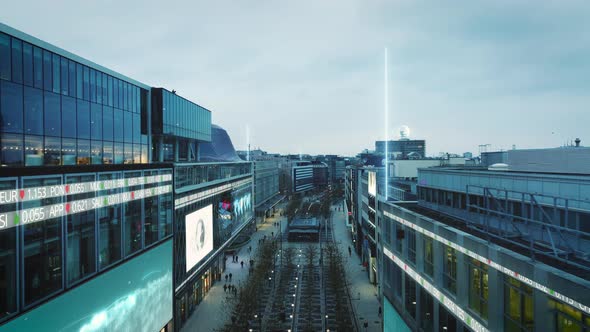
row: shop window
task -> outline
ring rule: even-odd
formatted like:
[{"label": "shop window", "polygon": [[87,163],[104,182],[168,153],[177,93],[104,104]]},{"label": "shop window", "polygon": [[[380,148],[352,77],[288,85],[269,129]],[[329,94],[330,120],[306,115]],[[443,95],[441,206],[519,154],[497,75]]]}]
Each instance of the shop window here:
[{"label": "shop window", "polygon": [[469,274],[469,307],[479,314],[483,319],[487,320],[488,312],[488,266],[475,259],[471,259],[468,264]]},{"label": "shop window", "polygon": [[534,331],[534,316],[533,295],[533,291],[531,287],[511,277],[506,276],[504,280],[504,329],[508,332]]},{"label": "shop window", "polygon": [[457,259],[456,250],[450,247],[445,245],[443,261],[443,282],[444,288],[453,294],[456,294],[456,290],[457,266]]}]

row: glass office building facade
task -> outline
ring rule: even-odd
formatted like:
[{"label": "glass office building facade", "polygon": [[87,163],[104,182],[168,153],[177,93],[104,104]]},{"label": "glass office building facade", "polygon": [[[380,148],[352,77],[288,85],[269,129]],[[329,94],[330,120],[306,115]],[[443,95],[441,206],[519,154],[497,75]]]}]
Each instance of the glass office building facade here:
[{"label": "glass office building facade", "polygon": [[[164,331],[179,330],[183,320],[181,315],[176,326],[174,316],[189,313],[187,305],[197,305],[224,269],[222,257],[225,249],[253,219],[252,163],[199,163],[199,145],[211,141],[211,111],[164,89],[150,87],[0,23],[0,331],[85,331],[108,330],[135,331]],[[189,292],[200,300],[188,303]]]},{"label": "glass office building facade", "polygon": [[69,57],[55,48],[48,49],[15,36],[0,32],[0,159],[1,165],[14,166],[70,165],[81,164],[115,164],[148,163],[148,142],[146,132],[142,132],[142,117],[147,115],[147,90],[133,81],[111,73],[76,57]]}]

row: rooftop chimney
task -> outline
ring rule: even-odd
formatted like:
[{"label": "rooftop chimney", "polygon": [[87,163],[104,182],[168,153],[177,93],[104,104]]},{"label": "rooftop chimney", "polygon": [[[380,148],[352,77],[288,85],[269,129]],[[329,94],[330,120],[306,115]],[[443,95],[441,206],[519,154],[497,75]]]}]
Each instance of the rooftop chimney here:
[{"label": "rooftop chimney", "polygon": [[580,146],[580,142],[581,142],[580,138],[576,138],[575,141],[575,146],[578,147]]}]

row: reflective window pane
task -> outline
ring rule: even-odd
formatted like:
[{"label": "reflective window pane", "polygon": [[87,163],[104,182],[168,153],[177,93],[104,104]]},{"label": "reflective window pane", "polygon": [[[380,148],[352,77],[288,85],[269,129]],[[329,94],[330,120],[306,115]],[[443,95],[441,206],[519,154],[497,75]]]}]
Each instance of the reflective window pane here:
[{"label": "reflective window pane", "polygon": [[43,88],[43,54],[42,50],[38,47],[34,47],[33,50],[33,58],[34,80],[34,87],[41,89]]},{"label": "reflective window pane", "polygon": [[113,162],[115,164],[123,164],[124,159],[123,150],[123,143],[114,143]]},{"label": "reflective window pane", "polygon": [[[123,218],[124,230],[124,241],[125,255],[126,257],[142,248],[142,223],[141,219],[142,213],[142,200],[133,200],[123,204],[123,212],[124,220]],[[125,178],[141,177],[141,172],[129,172],[124,174]],[[132,190],[141,189],[141,184],[132,188],[128,188],[128,190]]]},{"label": "reflective window pane", "polygon": [[43,85],[45,90],[48,91],[52,91],[53,80],[52,79],[52,56],[51,52],[44,50],[43,51]]},{"label": "reflective window pane", "polygon": [[102,136],[103,132],[102,123],[103,118],[102,107],[101,105],[92,103],[91,106],[91,117],[90,121],[91,133],[91,138],[94,140],[102,140]]},{"label": "reflective window pane", "polygon": [[23,83],[22,58],[22,41],[12,37],[12,78],[13,82],[19,83]]},{"label": "reflective window pane", "polygon": [[70,60],[68,60],[68,95],[73,97],[76,96],[76,89],[77,85],[76,80],[76,63]]},{"label": "reflective window pane", "polygon": [[61,107],[60,96],[56,94],[49,92],[44,92],[44,129],[45,135],[54,136],[62,136],[61,126],[62,128],[61,113]]},{"label": "reflective window pane", "polygon": [[69,78],[68,63],[68,59],[61,57],[60,58],[60,67],[61,89],[61,94],[66,95],[70,94],[69,93]]},{"label": "reflective window pane", "polygon": [[90,101],[92,102],[96,102],[96,73],[94,69],[90,69],[90,74],[89,78],[90,78],[89,82],[90,92],[89,97],[90,95]]},{"label": "reflective window pane", "polygon": [[25,85],[32,86],[34,81],[33,76],[33,49],[32,45],[27,43],[23,43],[23,81]]},{"label": "reflective window pane", "polygon": [[113,141],[114,138],[113,133],[113,110],[111,107],[107,106],[103,106],[103,138],[104,140]]},{"label": "reflective window pane", "polygon": [[61,137],[49,137],[45,136],[44,153],[44,165],[61,165]]},{"label": "reflective window pane", "polygon": [[27,134],[43,135],[43,91],[35,88],[25,87],[24,90],[24,132]]},{"label": "reflective window pane", "polygon": [[60,56],[56,54],[52,54],[52,63],[53,85],[53,92],[57,93],[61,93],[60,83],[61,83],[60,75],[61,71]]},{"label": "reflective window pane", "polygon": [[90,139],[90,103],[87,101],[77,100],[77,138]]},{"label": "reflective window pane", "polygon": [[114,140],[118,142],[123,142],[124,140],[124,118],[123,111],[119,109],[114,109]]},{"label": "reflective window pane", "polygon": [[113,142],[105,141],[103,143],[103,164],[112,164],[114,163],[113,154],[114,156],[113,146]]},{"label": "reflective window pane", "polygon": [[113,78],[110,76],[108,76],[108,84],[107,88],[108,96],[108,104],[109,106],[113,106]]},{"label": "reflective window pane", "polygon": [[[99,241],[98,245],[99,251],[99,268],[102,269],[120,260],[121,259],[122,239],[121,205],[115,205],[97,209],[99,225]],[[99,174],[99,180],[114,180],[120,178],[115,174]],[[99,196],[113,195],[118,193],[118,189],[112,189],[108,190],[99,191]]]},{"label": "reflective window pane", "polygon": [[0,33],[0,79],[9,80],[11,79],[11,56],[10,37],[4,33]]},{"label": "reflective window pane", "polygon": [[19,133],[23,133],[23,85],[13,83],[6,81],[2,81],[0,84],[0,129],[4,132]]},{"label": "reflective window pane", "polygon": [[12,166],[23,166],[23,136],[20,134],[2,134],[0,138],[1,151],[1,165]]},{"label": "reflective window pane", "polygon": [[103,141],[92,141],[91,144],[91,163],[94,164],[102,164],[103,162],[102,145]]},{"label": "reflective window pane", "polygon": [[132,143],[133,141],[133,117],[132,113],[125,111],[123,111],[124,118],[124,122],[123,127],[127,130],[124,130],[124,142],[128,143]]},{"label": "reflective window pane", "polygon": [[[144,198],[144,227],[145,227],[144,231],[145,243],[146,247],[158,240],[159,230],[159,195]],[[145,171],[143,176],[151,176],[158,175],[158,171]],[[157,183],[155,184],[144,185],[146,189],[159,185]]]},{"label": "reflective window pane", "polygon": [[75,165],[77,160],[76,159],[77,148],[76,147],[76,139],[64,138],[62,140],[62,165]]},{"label": "reflective window pane", "polygon": [[102,75],[100,72],[96,72],[96,102],[100,104],[102,103]]},{"label": "reflective window pane", "polygon": [[89,73],[89,68],[85,66],[83,66],[83,99],[85,100],[89,100],[90,98],[90,85],[89,80],[90,82]]},{"label": "reflective window pane", "polygon": [[88,140],[84,140],[80,139],[78,140],[77,141],[77,164],[82,165],[86,165],[90,164],[90,141]]},{"label": "reflective window pane", "polygon": [[76,63],[76,96],[79,100],[83,98],[83,66],[80,64]]},{"label": "reflective window pane", "polygon": [[76,99],[72,97],[62,96],[62,136],[65,137],[76,138],[77,132],[76,109]]},{"label": "reflective window pane", "polygon": [[[95,209],[89,209],[86,211],[67,215],[66,219],[67,225],[67,249],[66,253],[67,263],[67,280],[69,285],[90,275],[96,272],[95,247]],[[87,175],[83,176],[68,176],[65,182],[69,184],[95,181],[95,175]],[[68,203],[75,200],[94,198],[94,192],[67,196]]]},{"label": "reflective window pane", "polygon": [[[62,249],[61,218],[56,218],[30,223],[26,223],[23,216],[23,223],[22,227],[24,235],[23,252],[23,266],[24,276],[21,277],[24,283],[24,295],[25,305],[30,305],[62,289]],[[23,179],[23,188],[31,187],[55,185],[61,184],[60,179]],[[24,202],[22,204],[24,209],[28,209],[43,206],[61,203],[61,197],[46,198],[46,199]]]},{"label": "reflective window pane", "polygon": [[25,157],[25,166],[42,166],[44,161],[43,138],[42,136],[25,135],[25,151],[24,149]]}]

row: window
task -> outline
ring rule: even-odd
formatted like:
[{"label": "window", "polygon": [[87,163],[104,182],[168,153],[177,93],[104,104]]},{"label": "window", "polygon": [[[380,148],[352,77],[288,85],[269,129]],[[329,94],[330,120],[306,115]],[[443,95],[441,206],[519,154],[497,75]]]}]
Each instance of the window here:
[{"label": "window", "polygon": [[68,95],[74,97],[76,96],[76,90],[77,86],[76,77],[76,63],[70,60],[68,60]]},{"label": "window", "polygon": [[[146,247],[158,240],[159,230],[159,195],[144,198],[144,209],[145,213],[144,222],[144,233],[145,243]],[[145,171],[144,176],[151,176],[159,174],[157,171]],[[156,183],[154,184],[146,185],[146,189],[152,187],[159,185]]]},{"label": "window", "polygon": [[43,50],[38,47],[34,47],[33,50],[33,58],[34,80],[34,87],[37,88],[42,89],[43,87]]},{"label": "window", "polygon": [[[23,223],[22,227],[24,235],[23,252],[23,268],[24,276],[22,276],[24,292],[24,305],[28,306],[62,289],[62,247],[61,218],[49,219],[32,223]],[[57,185],[62,184],[59,178],[51,179],[23,179],[23,188],[31,187]],[[27,209],[61,203],[61,197],[54,197],[40,200],[23,202],[22,205],[23,209]]]},{"label": "window", "polygon": [[48,91],[52,91],[53,87],[52,86],[53,81],[52,76],[52,53],[48,51],[44,50],[43,51],[43,85],[45,90]]},{"label": "window", "polygon": [[77,151],[76,144],[76,139],[72,139],[64,138],[62,140],[62,165],[75,165],[76,163],[76,155]]},{"label": "window", "polygon": [[124,146],[124,163],[127,164],[132,164],[133,162],[133,144],[125,143]]},{"label": "window", "polygon": [[438,303],[439,309],[439,332],[444,332],[457,331],[457,321],[454,315],[448,311],[442,303]]},{"label": "window", "polygon": [[43,153],[43,137],[41,136],[25,135],[25,166],[42,166],[44,158]]},{"label": "window", "polygon": [[25,86],[24,89],[24,129],[25,134],[43,135],[43,91],[38,89],[32,88]]},{"label": "window", "polygon": [[[17,296],[18,296],[16,272],[17,271],[16,264],[16,227],[4,229],[0,232],[0,281],[0,306],[0,322],[6,317],[16,312]],[[16,185],[15,181],[0,181],[0,190],[12,190],[16,189]],[[17,208],[16,204],[4,204],[0,206],[0,213],[15,211]],[[5,220],[0,220],[0,227],[3,228],[7,226]]]},{"label": "window", "polygon": [[62,96],[62,135],[65,137],[75,138],[77,135],[76,104],[76,99],[71,97]]},{"label": "window", "polygon": [[118,109],[114,109],[114,140],[118,142],[123,142],[124,140],[124,120],[123,111],[122,111]]},{"label": "window", "polygon": [[479,314],[483,319],[487,320],[488,314],[488,266],[475,259],[471,258],[468,263],[469,275],[469,307]]},{"label": "window", "polygon": [[102,105],[91,103],[91,114],[90,123],[91,139],[96,140],[102,140],[103,134],[103,125],[102,127],[103,119]]},{"label": "window", "polygon": [[508,332],[533,331],[534,329],[534,316],[533,295],[533,291],[531,287],[511,277],[507,276],[504,279],[504,330]]},{"label": "window", "polygon": [[77,156],[76,163],[80,165],[86,165],[90,164],[90,141],[88,140],[78,139],[77,142]]},{"label": "window", "polygon": [[[123,204],[124,226],[124,235],[125,233],[124,241],[125,255],[126,257],[136,252],[142,248],[142,237],[143,233],[142,228],[142,200],[132,200]],[[128,172],[124,174],[124,178],[132,178],[141,176],[141,172]],[[133,187],[128,188],[128,190],[136,190],[141,189],[141,184]]]},{"label": "window", "polygon": [[590,330],[590,316],[584,314],[580,311],[564,303],[558,302],[553,300],[549,300],[549,307],[552,308],[555,313],[556,317],[556,331],[561,332],[586,332]]},{"label": "window", "polygon": [[91,144],[91,163],[94,164],[102,164],[103,160],[102,147],[102,141],[92,141]]},{"label": "window", "polygon": [[117,79],[113,78],[113,106],[116,108],[120,108],[119,103],[119,82]]},{"label": "window", "polygon": [[69,91],[69,81],[68,63],[68,59],[61,57],[60,60],[60,68],[61,74],[60,72],[61,80],[61,94],[66,95],[68,95]]},{"label": "window", "polygon": [[416,319],[416,284],[413,279],[406,275],[405,278],[405,308],[407,313],[414,319]]},{"label": "window", "polygon": [[90,103],[87,101],[77,100],[77,138],[90,139]]},{"label": "window", "polygon": [[9,166],[19,166],[23,165],[23,136],[20,134],[2,134],[0,138],[1,150],[1,164]]},{"label": "window", "polygon": [[443,260],[443,284],[445,288],[452,293],[456,295],[457,262],[456,250],[450,247],[445,245],[445,249],[443,252],[444,255]]},{"label": "window", "polygon": [[133,141],[133,123],[132,119],[133,119],[132,113],[123,110],[124,122],[123,128],[125,128],[124,133],[124,142],[127,143],[132,143]]},{"label": "window", "polygon": [[11,80],[11,54],[10,37],[4,33],[0,33],[0,79],[7,80]]},{"label": "window", "polygon": [[415,264],[416,264],[416,234],[414,230],[408,229],[406,231],[407,235],[408,251],[408,257],[410,261],[411,262]]},{"label": "window", "polygon": [[13,83],[6,81],[0,81],[0,128],[2,132],[13,133],[23,133],[23,85]]},{"label": "window", "polygon": [[25,85],[29,86],[33,86],[34,82],[33,69],[33,49],[32,45],[27,43],[23,43],[23,81]]},{"label": "window", "polygon": [[103,99],[102,100],[103,95],[102,88],[102,73],[98,72],[96,72],[96,102],[99,104],[101,104]]},{"label": "window", "polygon": [[433,326],[434,312],[433,297],[423,288],[419,287],[420,297],[420,311],[419,324],[421,328],[425,331],[433,331]]},{"label": "window", "polygon": [[60,66],[60,56],[56,54],[52,54],[52,61],[53,67],[52,65],[53,83],[53,92],[57,93],[61,93],[60,82],[61,84],[60,74],[61,70]]},{"label": "window", "polygon": [[46,165],[61,165],[61,138],[57,137],[49,137],[45,136],[44,163]]},{"label": "window", "polygon": [[83,99],[87,101],[90,100],[90,87],[89,68],[85,66],[81,66],[83,67]]},{"label": "window", "polygon": [[123,150],[123,143],[114,143],[113,158],[113,163],[116,164],[123,164],[124,159]]},{"label": "window", "polygon": [[22,51],[22,41],[18,40],[19,39],[12,38],[12,78],[13,82],[17,83],[21,83],[23,82]]},{"label": "window", "polygon": [[[71,285],[77,281],[81,280],[96,272],[95,237],[95,209],[89,209],[86,211],[67,215],[66,219],[67,225],[67,249],[66,253],[67,263],[67,277],[68,285]],[[83,176],[68,176],[65,182],[69,184],[95,181],[95,175],[87,175]],[[66,196],[69,202],[82,199],[94,198],[94,192],[89,193]]]},{"label": "window", "polygon": [[[60,101],[60,96],[56,94],[49,92],[44,92],[44,129],[45,135],[52,136],[62,136],[61,126],[62,128],[61,108]],[[64,128],[64,133],[66,130]]]},{"label": "window", "polygon": [[[99,242],[98,246],[99,250],[99,268],[103,269],[115,263],[121,259],[122,240],[121,217],[121,205],[114,205],[97,209],[99,226]],[[99,174],[99,180],[114,180],[120,178],[115,174]],[[101,190],[97,195],[102,196],[117,194],[120,189]]]},{"label": "window", "polygon": [[108,104],[109,106],[113,106],[113,78],[110,76],[108,76],[108,84],[107,88],[108,96]]},{"label": "window", "polygon": [[132,114],[133,118],[133,143],[141,143],[141,130],[140,115],[138,114]]},{"label": "window", "polygon": [[104,141],[103,144],[103,164],[112,164],[114,163],[113,156],[113,144],[112,142]]},{"label": "window", "polygon": [[107,104],[108,102],[108,95],[107,90],[108,82],[107,75],[104,73],[101,74],[102,78],[102,102],[103,104]]},{"label": "window", "polygon": [[89,83],[90,89],[90,101],[94,103],[96,102],[96,73],[94,69],[90,69],[90,79]]},{"label": "window", "polygon": [[133,144],[133,158],[132,163],[141,163],[141,145],[139,144]]},{"label": "window", "polygon": [[76,96],[79,100],[83,98],[83,66],[80,64],[76,63]]}]

